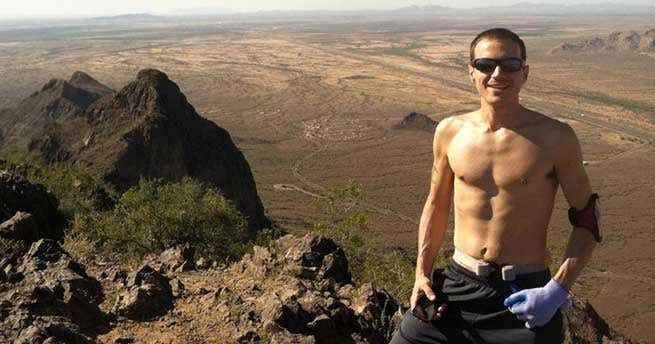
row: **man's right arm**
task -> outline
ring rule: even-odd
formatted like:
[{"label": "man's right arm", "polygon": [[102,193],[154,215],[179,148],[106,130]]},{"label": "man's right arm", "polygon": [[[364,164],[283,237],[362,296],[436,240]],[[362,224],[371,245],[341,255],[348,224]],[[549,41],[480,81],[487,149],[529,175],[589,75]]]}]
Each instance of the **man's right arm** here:
[{"label": "man's right arm", "polygon": [[419,296],[424,294],[433,301],[435,296],[431,286],[431,277],[435,258],[443,242],[446,232],[453,189],[453,172],[450,166],[447,155],[447,147],[453,134],[452,123],[453,118],[448,118],[441,121],[436,129],[433,144],[434,161],[432,166],[430,190],[421,215],[418,233],[418,249],[415,284],[410,302],[413,309]]}]

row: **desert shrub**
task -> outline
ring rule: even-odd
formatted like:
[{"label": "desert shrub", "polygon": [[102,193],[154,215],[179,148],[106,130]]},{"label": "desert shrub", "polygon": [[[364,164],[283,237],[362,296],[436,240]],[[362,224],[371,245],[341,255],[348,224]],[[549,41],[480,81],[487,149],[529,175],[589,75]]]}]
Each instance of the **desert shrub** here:
[{"label": "desert shrub", "polygon": [[345,185],[329,189],[317,203],[322,215],[321,219],[315,226],[315,231],[332,238],[343,248],[348,258],[349,265],[354,281],[358,284],[369,282],[384,288],[400,301],[409,300],[414,281],[414,263],[399,250],[390,248],[382,242],[378,234],[371,231],[368,225],[369,214],[363,202],[364,197],[362,185],[351,179]]},{"label": "desert shrub", "polygon": [[188,176],[177,182],[167,183],[160,179],[150,180],[143,179],[123,194],[113,210],[88,214],[78,214],[73,221],[69,235],[74,237],[81,236],[103,251],[120,257],[140,259],[147,253],[157,253],[179,243],[189,243],[197,248],[200,253],[219,260],[230,260],[240,257],[247,248],[248,236],[246,220],[231,202],[221,195],[219,191],[208,187]]},{"label": "desert shrub", "polygon": [[72,220],[75,213],[89,213],[97,209],[112,207],[114,201],[117,197],[111,186],[89,175],[73,164],[65,162],[47,164],[41,161],[29,160],[24,156],[5,154],[0,159],[0,169],[19,175],[36,184],[41,184],[54,194],[59,201],[59,209],[67,220]]}]

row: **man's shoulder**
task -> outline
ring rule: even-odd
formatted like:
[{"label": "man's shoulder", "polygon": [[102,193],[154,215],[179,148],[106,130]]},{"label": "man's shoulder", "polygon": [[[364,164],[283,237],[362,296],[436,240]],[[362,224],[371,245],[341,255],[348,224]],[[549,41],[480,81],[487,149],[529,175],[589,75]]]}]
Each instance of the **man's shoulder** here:
[{"label": "man's shoulder", "polygon": [[532,111],[538,120],[539,132],[548,136],[549,141],[553,143],[557,146],[565,145],[569,143],[577,142],[577,137],[575,132],[571,125],[565,121],[545,115],[535,111]]},{"label": "man's shoulder", "polygon": [[433,144],[435,148],[443,151],[447,151],[449,146],[452,141],[453,137],[459,132],[466,122],[464,115],[454,115],[447,117],[440,120],[435,130]]},{"label": "man's shoulder", "polygon": [[445,118],[439,121],[436,130],[437,135],[441,134],[445,134],[450,135],[455,133],[463,127],[466,123],[470,121],[470,117],[472,113],[465,113],[467,114],[453,115]]}]

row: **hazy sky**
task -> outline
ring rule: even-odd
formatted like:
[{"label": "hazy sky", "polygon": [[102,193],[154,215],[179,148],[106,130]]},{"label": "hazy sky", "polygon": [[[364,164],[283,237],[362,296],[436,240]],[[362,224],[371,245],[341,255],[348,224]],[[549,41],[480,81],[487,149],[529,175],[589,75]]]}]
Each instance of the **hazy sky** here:
[{"label": "hazy sky", "polygon": [[[208,8],[235,11],[282,10],[296,9],[301,10],[322,10],[391,9],[411,5],[423,6],[428,5],[440,5],[452,7],[466,7],[486,5],[494,6],[509,5],[521,0],[489,0],[483,3],[477,2],[467,2],[463,6],[462,1],[448,0],[212,0],[185,0],[181,1],[167,0],[0,0],[0,18],[18,18],[48,16],[64,17],[79,16],[99,16],[141,12],[146,12],[156,14],[173,14],[188,10]],[[557,0],[535,0],[536,3],[574,3],[576,4],[605,2],[602,0],[577,0],[573,1]],[[652,0],[628,0],[620,3],[639,5],[652,5]]]}]

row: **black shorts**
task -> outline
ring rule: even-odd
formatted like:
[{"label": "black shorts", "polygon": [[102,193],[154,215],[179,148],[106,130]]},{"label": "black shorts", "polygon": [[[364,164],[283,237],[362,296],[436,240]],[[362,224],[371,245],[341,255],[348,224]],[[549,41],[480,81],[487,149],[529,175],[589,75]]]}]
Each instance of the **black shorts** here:
[{"label": "black shorts", "polygon": [[[509,282],[503,281],[499,273],[495,272],[487,277],[480,277],[453,262],[448,266],[442,273],[443,285],[439,297],[444,297],[448,305],[445,317],[439,320],[428,323],[418,319],[410,311],[406,312],[390,344],[431,344],[435,343],[476,344],[526,344],[533,343],[556,344],[564,340],[562,315],[559,310],[546,326],[531,329],[525,328],[525,321],[518,320],[502,303],[511,293],[509,284],[513,283],[521,289],[543,287],[552,277],[548,270],[517,276],[515,281]],[[433,282],[437,278],[433,275]]]}]

